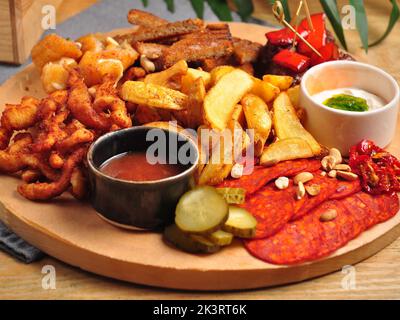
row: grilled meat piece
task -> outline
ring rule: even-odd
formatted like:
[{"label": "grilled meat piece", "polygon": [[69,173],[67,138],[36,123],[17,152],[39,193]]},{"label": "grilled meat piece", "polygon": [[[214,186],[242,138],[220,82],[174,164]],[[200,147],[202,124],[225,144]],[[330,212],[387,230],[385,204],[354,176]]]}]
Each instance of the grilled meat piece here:
[{"label": "grilled meat piece", "polygon": [[237,38],[233,38],[234,52],[234,56],[235,58],[239,64],[253,63],[257,60],[262,47],[262,45],[251,41]]}]

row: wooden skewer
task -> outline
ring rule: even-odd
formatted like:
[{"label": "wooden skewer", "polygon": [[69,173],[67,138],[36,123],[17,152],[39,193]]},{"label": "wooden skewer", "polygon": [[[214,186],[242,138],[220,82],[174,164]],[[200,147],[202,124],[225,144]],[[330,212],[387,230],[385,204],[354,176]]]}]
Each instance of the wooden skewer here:
[{"label": "wooden skewer", "polygon": [[310,11],[309,8],[307,1],[308,0],[304,0],[305,10],[308,23],[309,26],[312,31],[315,31],[311,17]]},{"label": "wooden skewer", "polygon": [[272,10],[275,17],[279,22],[288,28],[294,33],[315,53],[320,57],[322,57],[322,55],[296,30],[286,21],[282,4],[280,1],[276,1],[273,6]]},{"label": "wooden skewer", "polygon": [[[300,0],[299,3],[298,7],[296,11],[295,17],[292,20],[290,24],[293,25],[295,25],[295,29],[298,30],[299,21],[298,20],[299,15],[303,5],[303,0]],[[295,32],[293,40],[292,48],[293,50],[296,44],[297,35]]]}]

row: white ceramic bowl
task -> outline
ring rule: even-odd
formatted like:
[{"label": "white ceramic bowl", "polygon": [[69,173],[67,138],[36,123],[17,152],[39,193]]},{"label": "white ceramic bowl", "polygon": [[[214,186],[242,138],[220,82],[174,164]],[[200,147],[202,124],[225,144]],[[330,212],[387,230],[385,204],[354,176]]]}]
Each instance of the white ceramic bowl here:
[{"label": "white ceramic bowl", "polygon": [[[399,106],[399,86],[393,77],[379,68],[367,64],[350,61],[333,61],[318,65],[308,70],[304,75],[301,82],[300,97],[300,105],[306,110],[305,128],[322,144],[328,147],[337,147],[344,155],[348,155],[349,148],[363,139],[368,139],[373,141],[382,148],[387,146],[394,137]],[[322,91],[341,88],[352,87],[365,90],[384,99],[388,103],[383,107],[372,111],[360,112],[343,111],[328,107],[315,101],[311,96]]]}]

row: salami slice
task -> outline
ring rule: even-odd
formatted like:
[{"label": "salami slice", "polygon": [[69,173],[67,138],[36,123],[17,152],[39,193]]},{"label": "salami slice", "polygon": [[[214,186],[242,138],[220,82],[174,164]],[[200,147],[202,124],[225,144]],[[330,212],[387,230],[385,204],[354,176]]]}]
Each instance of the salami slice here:
[{"label": "salami slice", "polygon": [[272,183],[247,198],[245,203],[241,206],[250,212],[256,219],[258,223],[257,226],[255,238],[264,238],[272,235],[279,231],[290,219],[293,213],[294,199],[291,193],[284,190],[278,190]]},{"label": "salami slice", "polygon": [[361,191],[362,188],[359,180],[358,179],[354,181],[337,180],[337,185],[336,192],[329,198],[332,199],[341,199],[347,197],[360,191]]},{"label": "salami slice", "polygon": [[[272,236],[264,239],[249,240],[245,241],[245,246],[250,253],[261,260],[271,263],[283,265],[297,264],[321,258],[333,253],[361,233],[376,224],[387,220],[395,215],[399,209],[399,200],[397,194],[374,196],[361,192],[359,192],[342,200],[328,200],[312,211],[298,220],[288,223],[278,232]],[[335,210],[336,214],[335,218],[329,221],[321,221],[320,216],[328,210]]]},{"label": "salami slice", "polygon": [[322,176],[319,174],[315,174],[312,180],[306,184],[315,184],[319,185],[321,190],[319,194],[315,196],[310,196],[307,194],[301,199],[296,201],[294,209],[294,213],[291,219],[293,221],[298,219],[302,217],[311,211],[311,210],[330,198],[337,190],[338,180]]},{"label": "salami slice", "polygon": [[230,179],[226,180],[216,187],[227,188],[242,188],[246,190],[246,194],[250,195],[254,193],[263,187],[271,181],[281,176],[292,176],[300,172],[305,171],[313,172],[319,169],[321,165],[319,160],[315,160],[304,159],[300,160],[297,160],[281,162],[274,166],[270,167],[265,167],[259,166],[255,167],[254,171],[249,175],[245,175],[238,179]]},{"label": "salami slice", "polygon": [[305,262],[314,259],[322,248],[321,230],[318,221],[315,221],[315,215],[307,215],[302,219],[285,225],[285,227],[279,232],[273,236],[265,239],[253,240],[245,241],[245,248],[255,257],[272,264],[293,264]]}]

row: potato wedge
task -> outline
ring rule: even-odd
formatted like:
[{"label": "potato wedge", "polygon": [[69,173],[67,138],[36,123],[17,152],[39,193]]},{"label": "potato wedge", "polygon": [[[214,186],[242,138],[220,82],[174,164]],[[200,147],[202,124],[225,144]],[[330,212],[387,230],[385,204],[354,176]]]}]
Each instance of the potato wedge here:
[{"label": "potato wedge", "polygon": [[274,75],[270,75],[268,74],[263,76],[263,81],[268,82],[279,88],[282,91],[289,89],[293,82],[293,77],[289,76]]},{"label": "potato wedge", "polygon": [[232,111],[231,119],[238,122],[242,127],[245,127],[246,125],[246,121],[243,109],[243,107],[241,104],[237,104],[234,108],[233,113]]},{"label": "potato wedge", "polygon": [[143,82],[137,81],[128,81],[123,84],[121,91],[121,96],[123,100],[142,105],[157,108],[173,110],[182,110],[187,107],[188,100],[188,96],[178,91],[157,85],[151,84],[147,84]]},{"label": "potato wedge", "polygon": [[279,139],[298,138],[305,140],[308,143],[312,150],[314,155],[319,155],[321,151],[321,147],[319,144],[309,132],[305,130],[297,116],[296,110],[293,107],[289,97],[286,92],[282,92],[275,100],[273,104],[273,123],[276,135]]},{"label": "potato wedge", "polygon": [[225,75],[235,70],[235,68],[231,66],[219,66],[210,71],[211,79],[211,86],[213,86]]},{"label": "potato wedge", "polygon": [[300,107],[299,103],[300,91],[300,86],[298,85],[295,86],[290,88],[286,91],[292,104],[294,108],[299,109]]},{"label": "potato wedge", "polygon": [[203,78],[197,78],[194,82],[188,93],[188,106],[186,112],[187,119],[186,123],[187,127],[192,128],[196,128],[202,124],[203,124],[203,107],[204,101],[206,94],[206,90]]},{"label": "potato wedge", "polygon": [[253,82],[252,77],[242,70],[236,69],[222,77],[215,86],[210,89],[205,98],[204,103],[205,121],[213,128],[221,130],[225,129],[236,105],[246,93],[250,91],[253,86]]},{"label": "potato wedge", "polygon": [[305,140],[298,138],[291,138],[279,140],[269,145],[263,152],[260,159],[260,164],[266,166],[271,166],[278,163],[282,161],[313,157],[313,152],[309,144]]},{"label": "potato wedge", "polygon": [[149,74],[145,77],[144,82],[148,84],[153,84],[162,86],[166,87],[170,87],[170,83],[173,78],[176,77],[183,76],[187,73],[188,69],[188,66],[186,62],[187,61],[181,60],[169,68],[163,71]]},{"label": "potato wedge", "polygon": [[280,89],[272,84],[258,79],[256,78],[252,78],[254,79],[254,83],[252,88],[250,92],[251,93],[258,96],[263,99],[265,103],[268,103],[274,100],[278,95],[280,93]]},{"label": "potato wedge", "polygon": [[211,78],[211,77],[210,73],[201,70],[190,68],[188,68],[187,72],[181,79],[181,91],[187,95],[194,82],[197,78],[202,78],[204,82],[205,87],[208,88],[210,84]]},{"label": "potato wedge", "polygon": [[260,156],[264,148],[265,143],[268,138],[271,131],[272,124],[272,120],[266,104],[261,98],[252,94],[248,94],[242,99],[241,103],[243,107],[244,112],[248,129],[254,129],[254,153],[256,157]]},{"label": "potato wedge", "polygon": [[[229,125],[229,130],[225,130],[217,135],[217,143],[211,142],[214,146],[211,152],[208,163],[204,167],[198,178],[198,184],[203,185],[205,184],[210,185],[215,185],[220,183],[227,177],[228,177],[235,162],[235,160],[250,143],[250,139],[237,121],[230,121]],[[237,138],[241,136],[241,139]]]}]

